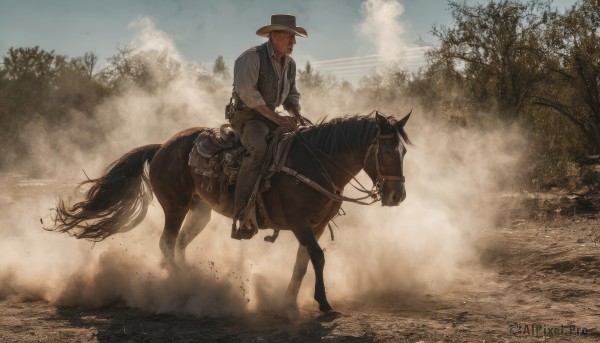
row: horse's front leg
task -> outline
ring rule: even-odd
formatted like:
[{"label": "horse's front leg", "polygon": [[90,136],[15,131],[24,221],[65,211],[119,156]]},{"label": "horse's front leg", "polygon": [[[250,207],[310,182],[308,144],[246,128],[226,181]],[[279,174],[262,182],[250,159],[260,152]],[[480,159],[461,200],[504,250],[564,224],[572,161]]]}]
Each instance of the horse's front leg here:
[{"label": "horse's front leg", "polygon": [[333,309],[328,302],[325,291],[323,272],[325,262],[324,253],[317,241],[317,239],[309,227],[305,227],[301,229],[294,229],[293,231],[300,244],[305,247],[307,251],[315,272],[315,289],[314,298],[319,304],[320,311],[325,312],[333,311]]},{"label": "horse's front leg", "polygon": [[[292,307],[297,308],[297,299],[298,295],[302,282],[307,270],[308,264],[310,259],[307,248],[301,244],[299,244],[297,252],[296,260],[294,266],[293,273],[288,286],[285,297],[286,297],[286,304]],[[315,238],[318,242],[318,240],[324,231],[324,226],[315,232]]]}]

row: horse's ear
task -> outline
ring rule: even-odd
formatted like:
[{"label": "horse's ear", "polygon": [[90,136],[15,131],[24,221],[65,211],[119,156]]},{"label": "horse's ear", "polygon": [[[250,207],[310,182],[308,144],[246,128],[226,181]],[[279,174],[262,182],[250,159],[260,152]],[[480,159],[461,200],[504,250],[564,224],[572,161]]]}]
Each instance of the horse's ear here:
[{"label": "horse's ear", "polygon": [[399,129],[403,128],[410,117],[412,113],[412,108],[411,111],[403,118],[396,123],[396,125]]},{"label": "horse's ear", "polygon": [[388,120],[385,116],[381,115],[377,110],[375,113],[375,118],[377,126],[377,127],[381,128],[385,128],[390,125],[389,124]]}]

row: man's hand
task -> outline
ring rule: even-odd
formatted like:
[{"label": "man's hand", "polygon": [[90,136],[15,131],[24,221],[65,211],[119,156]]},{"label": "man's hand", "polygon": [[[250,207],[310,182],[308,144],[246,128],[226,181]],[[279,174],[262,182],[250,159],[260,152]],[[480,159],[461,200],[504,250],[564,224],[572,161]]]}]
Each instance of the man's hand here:
[{"label": "man's hand", "polygon": [[296,118],[287,116],[283,116],[280,118],[285,119],[285,122],[279,126],[284,128],[284,131],[291,131],[297,128],[298,124],[297,123]]},{"label": "man's hand", "polygon": [[255,108],[256,112],[257,111],[272,121],[279,126],[283,126],[287,127],[296,128],[297,124],[296,123],[296,119],[292,117],[284,116],[278,114],[266,106],[262,105]]},{"label": "man's hand", "polygon": [[300,112],[302,110],[301,109],[300,105],[292,105],[286,110],[293,115],[296,121],[297,125],[306,125],[305,121]]}]

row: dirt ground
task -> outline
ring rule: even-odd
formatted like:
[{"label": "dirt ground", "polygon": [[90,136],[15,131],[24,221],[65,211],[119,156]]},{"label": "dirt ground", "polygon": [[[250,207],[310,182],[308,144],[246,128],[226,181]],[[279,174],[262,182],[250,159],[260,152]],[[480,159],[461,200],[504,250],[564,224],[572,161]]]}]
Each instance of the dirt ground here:
[{"label": "dirt ground", "polygon": [[[505,342],[536,340],[579,341],[600,341],[600,217],[591,210],[578,214],[575,207],[559,211],[549,208],[516,207],[507,207],[495,226],[481,229],[483,233],[477,243],[480,259],[463,265],[452,286],[441,293],[397,293],[362,299],[331,298],[331,302],[339,314],[321,315],[314,304],[302,306],[298,315],[292,316],[275,313],[257,313],[236,317],[202,318],[178,315],[158,315],[116,304],[100,308],[56,306],[44,301],[12,296],[0,297],[0,342],[196,342],[201,341],[220,342],[308,342],[319,341],[342,342]],[[11,203],[5,201],[2,211],[10,210]]]}]

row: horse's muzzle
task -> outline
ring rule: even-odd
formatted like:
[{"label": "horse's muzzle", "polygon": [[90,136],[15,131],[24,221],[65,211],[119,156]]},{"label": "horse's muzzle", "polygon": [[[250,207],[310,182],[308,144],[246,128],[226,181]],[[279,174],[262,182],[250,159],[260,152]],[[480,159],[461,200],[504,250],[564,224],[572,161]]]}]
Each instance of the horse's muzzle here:
[{"label": "horse's muzzle", "polygon": [[399,189],[384,193],[381,200],[382,206],[398,206],[401,202],[405,200],[406,196],[406,192],[403,186]]}]

